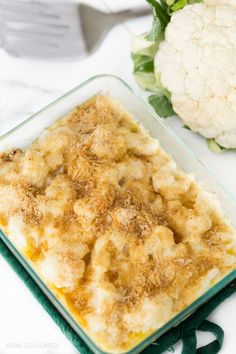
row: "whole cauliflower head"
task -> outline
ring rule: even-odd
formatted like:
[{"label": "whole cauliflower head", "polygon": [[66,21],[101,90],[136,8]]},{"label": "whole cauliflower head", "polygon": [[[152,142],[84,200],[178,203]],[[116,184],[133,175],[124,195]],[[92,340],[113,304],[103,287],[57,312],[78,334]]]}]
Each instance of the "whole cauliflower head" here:
[{"label": "whole cauliflower head", "polygon": [[215,138],[216,142],[226,148],[236,148],[236,0],[205,0],[204,3],[193,4],[185,6],[182,10],[175,12],[166,28],[165,35],[165,40],[160,43],[159,49],[155,57],[155,73],[163,85],[171,94],[171,100],[174,110],[192,130],[199,133],[207,138]]}]

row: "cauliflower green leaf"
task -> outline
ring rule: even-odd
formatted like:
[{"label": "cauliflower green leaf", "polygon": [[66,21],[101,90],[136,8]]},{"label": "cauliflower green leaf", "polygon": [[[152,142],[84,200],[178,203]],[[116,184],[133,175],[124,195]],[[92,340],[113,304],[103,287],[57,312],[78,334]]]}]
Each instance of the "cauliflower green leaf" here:
[{"label": "cauliflower green leaf", "polygon": [[171,12],[173,12],[177,11],[181,9],[185,6],[187,5],[187,0],[179,0],[175,2],[174,3],[174,4],[170,6]]},{"label": "cauliflower green leaf", "polygon": [[207,143],[209,150],[210,150],[215,153],[220,153],[228,151],[236,151],[236,149],[226,148],[222,147],[221,145],[216,142],[214,138],[210,139],[207,139]]},{"label": "cauliflower green leaf", "polygon": [[155,93],[160,93],[159,90],[159,89],[156,84],[156,79],[154,74],[153,73],[141,72],[135,72],[134,75],[135,80],[137,83],[143,90],[148,91]]},{"label": "cauliflower green leaf", "polygon": [[155,41],[155,42],[160,40],[160,36],[162,40],[163,38],[163,29],[161,25],[160,19],[159,18],[154,16],[153,19],[152,27],[150,31],[145,35],[145,39],[148,41]]},{"label": "cauliflower green leaf", "polygon": [[156,95],[152,95],[150,96],[149,96],[148,100],[150,104],[158,115],[163,118],[167,118],[167,117],[175,115],[175,113],[173,110],[171,102],[169,101],[167,97],[162,95],[163,96]]},{"label": "cauliflower green leaf", "polygon": [[[214,138],[210,138],[212,139],[206,139],[209,150],[215,153],[221,153],[229,151],[236,151],[236,149],[226,148],[222,147],[221,145],[216,142]],[[185,124],[184,126],[183,124],[183,127],[184,129],[191,130],[190,127]]]},{"label": "cauliflower green leaf", "polygon": [[156,84],[156,79],[154,73],[154,65],[153,58],[149,56],[137,54],[132,54],[131,56],[133,61],[134,67],[134,72],[133,70],[135,80],[142,89],[153,92],[159,92],[158,88]]},{"label": "cauliflower green leaf", "polygon": [[154,72],[154,63],[153,58],[152,58],[148,56],[137,54],[132,54],[132,56],[134,67],[134,73],[141,72],[148,72],[146,73]]},{"label": "cauliflower green leaf", "polygon": [[140,35],[133,38],[132,43],[132,54],[136,54],[148,56],[154,58],[155,55],[158,49],[159,44],[164,38],[164,32],[161,25],[159,18],[154,16],[151,30],[148,32]]},{"label": "cauliflower green leaf", "polygon": [[147,0],[147,2],[151,5],[153,9],[154,17],[158,18],[160,22],[162,30],[164,30],[169,22],[170,20],[170,15],[169,15],[167,10],[168,8],[168,6],[166,6],[166,2],[165,1],[161,1],[161,3],[160,3],[155,0]]}]

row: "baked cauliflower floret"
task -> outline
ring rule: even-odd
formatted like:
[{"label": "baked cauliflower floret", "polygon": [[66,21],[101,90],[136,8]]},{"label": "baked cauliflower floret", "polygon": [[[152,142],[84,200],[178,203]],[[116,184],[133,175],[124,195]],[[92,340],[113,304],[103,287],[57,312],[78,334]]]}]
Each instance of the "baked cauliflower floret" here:
[{"label": "baked cauliflower floret", "polygon": [[13,211],[19,209],[21,205],[21,200],[16,187],[8,184],[2,183],[0,183],[0,205],[1,213],[5,215],[6,216]]},{"label": "baked cauliflower floret", "polygon": [[124,184],[120,183],[122,184],[121,189],[122,195],[124,199],[124,204],[128,204],[133,201],[134,201],[138,204],[142,205],[146,205],[152,202],[155,198],[156,194],[153,189],[152,186],[151,182],[151,178],[148,178],[148,172],[142,180],[143,181],[132,179],[126,179]]},{"label": "baked cauliflower floret", "polygon": [[109,127],[103,126],[97,126],[95,130],[92,135],[91,153],[92,152],[99,159],[117,160],[124,155],[124,154],[126,150],[126,144],[125,140],[121,135],[117,135],[111,131],[110,132]]},{"label": "baked cauliflower floret", "polygon": [[170,92],[173,109],[193,131],[197,132],[207,138],[215,138],[216,142],[226,148],[236,148],[236,103],[235,88],[236,80],[235,69],[236,39],[235,35],[236,29],[236,9],[234,1],[222,0],[205,0],[204,3],[187,5],[181,10],[174,13],[165,31],[165,40],[161,42],[155,58],[155,72],[162,85]]},{"label": "baked cauliflower floret", "polygon": [[27,240],[25,234],[26,226],[23,220],[22,216],[18,215],[14,215],[9,218],[8,227],[9,237],[12,241],[21,251],[25,251],[27,247]]},{"label": "baked cauliflower floret", "polygon": [[102,280],[101,281],[94,284],[93,293],[93,294],[89,303],[91,307],[95,309],[97,316],[106,312],[110,312],[114,306],[114,305],[118,299],[118,295],[114,286],[110,283],[106,281]]},{"label": "baked cauliflower floret", "polygon": [[28,183],[38,187],[42,187],[49,173],[50,169],[44,158],[43,154],[35,149],[32,149],[27,151],[22,161],[21,170],[21,172],[25,179],[26,179]]},{"label": "baked cauliflower floret", "polygon": [[76,200],[73,206],[74,212],[82,226],[83,227],[88,230],[93,228],[93,223],[96,218],[100,218],[101,219],[106,218],[109,209],[114,201],[116,192],[114,187],[112,184],[102,181],[97,187],[93,189],[93,191],[83,198]]},{"label": "baked cauliflower floret", "polygon": [[155,192],[158,192],[168,200],[177,199],[182,195],[188,192],[193,180],[193,176],[184,174],[178,169],[176,165],[173,161],[169,161],[169,162],[165,164],[161,167],[153,174],[152,179],[152,184]]},{"label": "baked cauliflower floret", "polygon": [[57,245],[44,253],[44,258],[38,261],[38,265],[39,269],[46,281],[46,282],[55,286],[58,288],[67,288],[72,289],[77,286],[78,282],[83,276],[85,268],[85,264],[82,258],[87,254],[89,250],[87,245],[82,244],[78,243],[71,247],[68,247],[68,245],[62,243],[58,239]]},{"label": "baked cauliflower floret", "polygon": [[98,169],[98,174],[100,178],[100,183],[104,185],[109,185],[117,191],[120,189],[120,182],[121,182],[123,177],[122,177],[120,172],[116,164],[115,165],[109,168],[110,167],[102,167]]},{"label": "baked cauliflower floret", "polygon": [[64,123],[62,119],[61,125],[60,127],[60,123],[56,123],[54,129],[48,129],[43,132],[39,138],[36,144],[40,149],[46,153],[60,153],[62,152],[70,146],[77,142],[78,137],[76,137],[73,131],[69,126],[65,126],[66,121]]},{"label": "baked cauliflower floret", "polygon": [[35,200],[35,195],[37,195],[38,190],[31,185],[25,183],[24,178],[23,179],[19,179],[17,183],[9,183],[6,181],[2,183],[0,181],[0,211],[1,209],[0,215],[2,215],[4,219],[8,220],[11,216],[18,215],[23,218],[23,221],[28,224],[34,224],[40,217],[37,204]]},{"label": "baked cauliflower floret", "polygon": [[132,221],[134,221],[137,216],[137,210],[134,209],[136,208],[130,207],[125,208],[123,207],[116,207],[111,214],[112,216],[112,220],[115,225],[126,228],[130,225]]},{"label": "baked cauliflower floret", "polygon": [[50,255],[48,254],[45,259],[40,262],[39,267],[40,270],[47,283],[52,284],[58,288],[74,288],[77,284],[78,280],[82,278],[84,272],[85,266],[84,261],[80,259],[74,259],[59,253],[60,254],[54,254]]},{"label": "baked cauliflower floret", "polygon": [[18,166],[23,156],[23,152],[19,149],[13,149],[4,153],[0,153],[0,178],[2,178],[10,182],[15,182],[19,180],[21,176],[19,174],[19,168]]},{"label": "baked cauliflower floret", "polygon": [[121,184],[127,180],[132,179],[136,180],[140,180],[144,178],[147,172],[146,166],[145,166],[144,162],[139,159],[130,159],[129,161],[125,161],[118,164],[119,178]]},{"label": "baked cauliflower floret", "polygon": [[172,299],[164,294],[162,294],[152,300],[150,299],[144,299],[140,305],[124,315],[123,319],[125,324],[128,329],[134,332],[139,331],[139,332],[148,333],[149,331],[153,331],[162,326],[166,321],[169,317],[172,311]]},{"label": "baked cauliflower floret", "polygon": [[147,254],[151,255],[155,258],[162,257],[164,252],[167,250],[171,251],[172,248],[176,246],[172,231],[168,228],[160,225],[155,227],[150,235],[146,238],[144,246],[144,252],[147,252]]},{"label": "baked cauliflower floret", "polygon": [[183,206],[180,201],[174,200],[176,201],[169,201],[167,204],[167,213],[169,221],[172,227],[180,238],[182,240],[186,240],[186,241],[190,240],[194,243],[198,243],[202,234],[209,230],[212,226],[212,219],[209,213],[201,213],[194,209],[189,209]]},{"label": "baked cauliflower floret", "polygon": [[53,151],[51,151],[45,158],[46,162],[50,168],[52,170],[56,170],[60,168],[63,164],[63,155],[61,153]]},{"label": "baked cauliflower floret", "polygon": [[164,203],[163,201],[163,197],[162,199],[161,195],[157,194],[151,204],[151,209],[152,211],[155,216],[162,215],[165,209]]},{"label": "baked cauliflower floret", "polygon": [[87,156],[81,152],[78,156],[68,156],[69,160],[67,163],[67,168],[66,168],[68,176],[74,181],[77,182],[84,183],[88,182],[91,177],[92,173],[94,173],[94,169],[93,165]]},{"label": "baked cauliflower floret", "polygon": [[57,199],[66,202],[70,201],[70,200],[75,198],[76,194],[76,191],[75,186],[65,174],[61,174],[56,176],[55,177],[50,184],[45,190],[45,196],[50,199]]},{"label": "baked cauliflower floret", "polygon": [[61,174],[63,175],[58,175],[53,179],[49,185],[45,190],[45,196],[39,195],[37,198],[38,208],[42,215],[47,216],[45,215],[50,215],[54,217],[54,218],[58,218],[62,217],[71,210],[73,209],[73,200],[75,200],[76,192],[74,184],[66,177],[68,176]]},{"label": "baked cauliflower floret", "polygon": [[111,255],[110,251],[112,247],[112,243],[109,239],[108,235],[99,238],[95,243],[93,251],[92,258],[93,278],[97,281],[98,281],[103,278],[103,276],[109,269],[111,262]]},{"label": "baked cauliflower floret", "polygon": [[153,139],[146,135],[146,132],[143,130],[142,134],[141,132],[129,134],[127,137],[128,149],[136,155],[141,156],[151,156],[157,153],[158,149],[159,149],[159,145],[158,141]]},{"label": "baked cauliflower floret", "polygon": [[73,208],[76,215],[84,228],[89,230],[94,219],[96,218],[97,214],[89,204],[88,204],[86,199],[80,199],[75,201]]}]

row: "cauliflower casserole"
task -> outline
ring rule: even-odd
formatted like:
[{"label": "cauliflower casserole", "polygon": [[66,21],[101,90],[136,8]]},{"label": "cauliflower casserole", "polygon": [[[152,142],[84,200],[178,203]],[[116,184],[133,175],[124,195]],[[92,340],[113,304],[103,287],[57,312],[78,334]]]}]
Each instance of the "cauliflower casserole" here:
[{"label": "cauliflower casserole", "polygon": [[104,350],[114,353],[126,352],[156,330],[191,303],[215,283],[236,267],[235,233],[214,196],[204,191],[191,175],[184,173],[174,161],[160,146],[124,109],[119,103],[106,96],[96,96],[74,110],[64,118],[59,120],[45,131],[31,146],[24,150],[16,149],[0,154],[0,224],[3,231],[17,247],[52,291],[96,344]]}]

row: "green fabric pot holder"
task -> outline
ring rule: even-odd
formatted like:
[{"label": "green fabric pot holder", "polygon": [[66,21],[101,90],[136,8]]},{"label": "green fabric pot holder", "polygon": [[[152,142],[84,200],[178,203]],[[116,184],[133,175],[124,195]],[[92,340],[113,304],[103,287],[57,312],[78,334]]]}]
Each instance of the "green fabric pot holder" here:
[{"label": "green fabric pot holder", "polygon": [[[224,334],[223,330],[217,325],[207,320],[206,319],[213,310],[222,302],[236,292],[236,278],[231,284],[226,287],[213,298],[205,304],[184,321],[177,326],[173,328],[166,333],[142,352],[144,354],[160,354],[164,352],[181,339],[183,344],[182,354],[215,354],[219,352],[223,344]],[[93,354],[87,346],[69,325],[42,291],[7,247],[0,238],[0,253],[23,281],[34,296],[60,328],[61,330],[81,354]],[[200,348],[197,348],[196,330],[207,332],[211,332],[215,338],[212,342]]]}]

